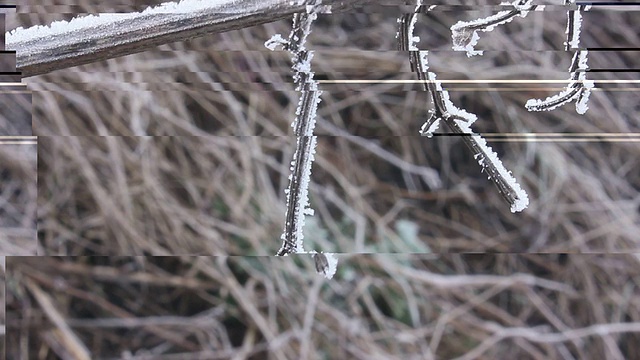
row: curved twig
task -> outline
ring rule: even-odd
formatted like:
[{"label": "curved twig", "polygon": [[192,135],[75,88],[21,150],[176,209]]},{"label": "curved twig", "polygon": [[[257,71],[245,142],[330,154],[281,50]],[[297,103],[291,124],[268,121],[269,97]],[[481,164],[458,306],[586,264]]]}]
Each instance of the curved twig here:
[{"label": "curved twig", "polygon": [[487,32],[492,31],[496,26],[508,23],[513,20],[516,16],[525,17],[529,11],[535,11],[539,6],[541,10],[545,6],[531,5],[533,0],[515,0],[512,4],[513,10],[502,11],[488,17],[469,21],[460,21],[451,27],[452,35],[453,50],[458,51],[466,51],[468,57],[476,55],[482,55],[484,51],[478,51],[474,48],[479,39],[478,31]]}]

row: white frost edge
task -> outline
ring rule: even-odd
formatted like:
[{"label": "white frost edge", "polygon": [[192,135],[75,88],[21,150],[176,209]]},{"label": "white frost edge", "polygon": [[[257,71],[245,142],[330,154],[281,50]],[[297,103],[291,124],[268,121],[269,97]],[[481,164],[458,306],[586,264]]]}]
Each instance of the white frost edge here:
[{"label": "white frost edge", "polygon": [[[574,49],[579,48],[582,19],[582,16],[580,11],[575,11],[574,13],[573,30],[573,37],[569,43],[570,48]],[[569,34],[569,27],[568,29],[569,24],[567,24],[567,28],[565,34]]]},{"label": "white frost edge", "polygon": [[[527,192],[524,190],[513,176],[511,172],[506,169],[498,156],[487,143],[481,135],[474,135],[477,144],[483,151],[494,165],[498,173],[508,184],[515,192],[518,199],[512,204],[510,210],[512,213],[519,212],[527,208],[529,204],[529,198]],[[467,123],[459,120],[455,119],[457,125],[461,128],[464,133],[473,134],[473,132]],[[484,168],[486,168],[485,159],[479,153],[474,155],[480,165]]]},{"label": "white frost edge", "polygon": [[318,274],[322,275],[327,279],[332,279],[336,272],[337,268],[338,260],[335,253],[328,253],[322,252],[318,253],[315,249],[305,253],[314,255],[317,254],[322,254],[327,261],[327,265],[322,272],[318,272]]},{"label": "white frost edge", "polygon": [[5,34],[7,46],[16,43],[51,36],[58,35],[82,29],[102,26],[124,20],[132,19],[142,15],[157,14],[175,14],[195,12],[218,7],[222,5],[231,4],[239,0],[183,0],[179,2],[166,2],[154,7],[149,7],[141,12],[125,13],[103,13],[95,15],[91,14],[74,18],[69,21],[55,21],[48,25],[38,25],[27,28],[19,27],[10,31]]},{"label": "white frost edge", "polygon": [[434,132],[439,128],[440,121],[441,119],[439,118],[437,119],[431,123],[431,124],[427,129],[426,127],[428,123],[426,121],[421,128],[419,133],[422,135],[426,135],[428,137],[432,137]]},{"label": "white frost edge", "polygon": [[[417,51],[418,49],[416,45],[416,43],[420,41],[420,39],[418,36],[414,36],[414,31],[415,25],[417,22],[417,15],[418,14],[414,13],[411,18],[411,22],[410,22],[408,30],[409,40],[409,45],[408,47],[410,51]],[[419,7],[420,6],[419,4],[417,8],[416,6],[416,12]]]},{"label": "white frost edge", "polygon": [[527,15],[530,10],[529,9],[532,5],[533,0],[529,0],[523,4],[521,5],[518,4],[519,0],[515,0],[511,5],[517,10],[522,12],[518,15],[523,18]]},{"label": "white frost edge", "polygon": [[[498,173],[516,193],[517,199],[512,205],[510,209],[512,213],[519,212],[528,207],[529,203],[529,198],[527,193],[520,185],[510,172],[504,166],[498,156],[487,143],[485,139],[479,135],[474,135],[477,144],[483,151],[494,165]],[[459,111],[457,115],[462,117],[468,121],[462,121],[458,119],[453,119],[465,134],[473,134],[473,130],[469,127],[477,118],[475,114],[471,114],[463,110],[456,108],[449,100],[448,92],[444,91],[443,95],[448,112],[452,113],[449,104]],[[483,168],[487,168],[483,158],[477,154],[473,157],[479,158],[478,161]]]},{"label": "white frost edge", "polygon": [[[294,206],[294,220],[297,226],[295,230],[296,242],[296,253],[305,253],[303,243],[304,235],[303,231],[305,223],[306,216],[314,216],[314,210],[309,207],[309,195],[308,197],[312,165],[315,159],[317,143],[317,136],[311,136],[315,126],[315,119],[317,107],[321,100],[320,96],[322,92],[318,90],[314,90],[314,95],[313,97],[314,105],[311,110],[311,122],[305,134],[298,138],[298,143],[305,137],[311,137],[309,156],[309,160],[303,164],[303,169],[301,179],[301,191],[299,203]],[[295,167],[295,163],[300,155],[297,150],[291,163],[290,171],[293,173]],[[290,202],[291,195],[286,188],[285,191],[287,198],[287,203]],[[284,232],[281,236],[281,240],[285,240]],[[292,178],[292,175],[289,175],[289,182]],[[294,122],[298,121],[297,115]]]},{"label": "white frost edge", "polygon": [[[308,190],[311,177],[311,170],[315,157],[317,142],[317,136],[312,135],[316,124],[316,115],[318,106],[321,101],[322,91],[318,89],[318,83],[314,79],[314,74],[311,70],[311,61],[314,55],[313,51],[309,51],[307,59],[299,63],[295,63],[292,67],[294,71],[294,79],[297,83],[300,73],[305,73],[309,76],[306,84],[299,84],[296,90],[301,92],[292,127],[296,128],[301,111],[304,96],[307,91],[313,92],[312,103],[310,117],[310,122],[304,134],[300,134],[297,140],[296,149],[300,149],[300,143],[304,137],[311,137],[308,160],[303,165],[300,188],[301,192],[299,202],[293,207],[294,215],[294,220],[296,224],[295,232],[296,244],[295,253],[305,253],[303,244],[304,236],[303,232],[306,216],[310,216],[314,215],[314,210],[309,207],[309,201]],[[318,17],[315,11],[318,7],[315,5],[307,9],[310,13],[299,44],[299,52],[306,50],[304,44],[310,32],[311,23]],[[290,168],[289,182],[291,182],[296,162],[300,155],[298,150],[295,151]],[[290,205],[291,195],[288,188],[284,190],[287,197],[286,203]],[[284,231],[280,238],[283,242],[283,247],[286,240],[285,232]],[[284,40],[281,36],[271,36],[277,43],[278,38]],[[304,89],[304,85],[309,85],[309,89]],[[298,41],[295,35],[293,41]],[[290,217],[287,211],[286,218]],[[287,222],[285,230],[289,225]],[[294,53],[294,58],[298,55]]]},{"label": "white frost edge", "polygon": [[327,260],[328,265],[324,275],[326,279],[332,279],[335,274],[337,270],[337,266],[338,260],[334,253],[325,253],[323,252]]},{"label": "white frost edge", "polygon": [[298,52],[302,52],[306,50],[305,45],[308,37],[311,32],[311,26],[313,22],[317,19],[317,14],[316,10],[318,9],[318,5],[308,5],[307,8],[308,17],[306,22],[305,27],[302,32],[302,38],[298,40],[298,37],[294,35],[293,38],[294,41],[298,41]]},{"label": "white frost edge", "polygon": [[[313,132],[316,124],[316,115],[318,106],[321,100],[319,96],[323,93],[317,87],[317,83],[313,78],[314,74],[311,70],[311,65],[310,63],[314,53],[310,51],[307,60],[299,64],[295,64],[294,68],[296,74],[303,73],[308,74],[308,80],[309,90],[302,90],[304,83],[297,89],[302,91],[296,112],[296,116],[292,124],[294,128],[299,120],[300,111],[304,96],[307,91],[313,91],[313,96],[310,117],[310,123],[305,132],[298,140],[299,143],[305,137],[311,137],[311,140],[308,161],[303,164],[303,169],[301,179],[301,191],[299,203],[294,207],[295,211],[295,217],[297,226],[295,230],[296,234],[296,253],[304,253],[303,241],[304,237],[303,231],[306,217],[314,214],[314,209],[309,208],[309,201],[308,190],[311,177],[311,170],[315,157],[317,142],[317,136],[313,136]],[[297,151],[293,161],[299,157]],[[294,162],[292,161],[292,172]],[[288,197],[287,203],[290,201]]]},{"label": "white frost edge", "polygon": [[588,69],[588,63],[587,65],[588,57],[588,51],[586,50],[581,50],[579,54],[578,69],[585,70],[585,71],[581,72],[580,71],[579,78],[581,80],[586,80],[586,71]]},{"label": "white frost edge", "polygon": [[589,97],[591,93],[591,89],[595,86],[593,80],[587,80],[582,84],[584,84],[584,88],[582,91],[582,96],[579,101],[576,102],[576,112],[579,114],[585,114],[588,109],[588,103]]},{"label": "white frost edge", "polygon": [[570,85],[559,93],[549,97],[543,100],[541,99],[530,99],[526,102],[525,107],[530,111],[551,111],[570,102],[576,98],[580,93],[580,92],[562,102],[550,107],[545,107],[544,104],[554,102],[565,96],[573,90],[570,86],[575,82],[571,82]]},{"label": "white frost edge", "polygon": [[479,41],[480,38],[477,31],[473,31],[470,41],[464,46],[459,42],[454,42],[452,47],[454,51],[465,51],[468,58],[469,57],[479,55],[483,55],[483,50],[475,50],[475,47]]},{"label": "white frost edge", "polygon": [[436,74],[432,72],[428,73],[429,80],[434,82],[436,86],[437,91],[441,92],[445,105],[447,113],[456,116],[460,117],[466,120],[469,125],[473,124],[477,119],[476,115],[468,112],[455,106],[450,99],[448,91],[442,90],[441,82],[436,79]]},{"label": "white frost edge", "polygon": [[418,64],[419,70],[423,73],[428,71],[429,67],[428,56],[428,51],[426,50],[419,50],[418,53]]}]

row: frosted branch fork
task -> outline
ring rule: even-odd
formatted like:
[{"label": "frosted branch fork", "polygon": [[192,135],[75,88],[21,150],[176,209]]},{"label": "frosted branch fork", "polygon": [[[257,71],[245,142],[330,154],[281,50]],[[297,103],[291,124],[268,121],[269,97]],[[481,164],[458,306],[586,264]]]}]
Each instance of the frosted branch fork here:
[{"label": "frosted branch fork", "polygon": [[420,133],[424,136],[431,136],[441,120],[456,134],[460,134],[464,142],[474,153],[474,157],[488,174],[488,178],[494,183],[500,193],[510,205],[511,212],[518,212],[524,210],[529,204],[528,196],[508,170],[504,166],[496,154],[487,144],[485,139],[478,134],[473,133],[470,127],[477,118],[476,115],[467,112],[454,106],[450,100],[448,92],[443,90],[434,73],[428,71],[427,51],[418,50],[414,43],[418,39],[413,36],[413,30],[416,20],[416,14],[424,11],[423,5],[418,5],[414,13],[410,14],[405,14],[399,19],[398,46],[400,51],[409,51],[412,70],[417,73],[418,78],[423,81],[423,89],[430,94],[434,109],[430,111],[431,115],[421,128]]}]

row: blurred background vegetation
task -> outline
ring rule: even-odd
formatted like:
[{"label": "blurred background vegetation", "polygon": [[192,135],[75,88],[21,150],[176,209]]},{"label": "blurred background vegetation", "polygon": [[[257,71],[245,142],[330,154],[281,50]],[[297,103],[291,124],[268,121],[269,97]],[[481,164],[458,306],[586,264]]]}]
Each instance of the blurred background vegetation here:
[{"label": "blurred background vegetation", "polygon": [[[8,258],[7,315],[9,358],[77,358],[85,353],[96,359],[338,358],[412,358],[624,359],[640,352],[640,171],[637,142],[496,142],[491,144],[530,195],[531,205],[524,213],[512,214],[469,151],[456,137],[423,138],[417,135],[430,105],[418,84],[325,84],[317,121],[318,147],[309,196],[316,215],[308,219],[306,249],[342,253],[336,278],[328,283],[316,275],[309,256],[271,257],[279,248],[284,215],[284,193],[295,143],[290,127],[299,95],[293,91],[288,53],[267,51],[262,44],[275,33],[289,34],[290,20],[166,45],[147,52],[25,79],[33,93],[34,131],[38,139],[38,250],[51,257]],[[628,83],[593,92],[586,116],[577,115],[572,105],[547,113],[528,113],[523,105],[529,97],[542,98],[560,91],[572,56],[563,50],[566,11],[535,12],[483,35],[477,48],[487,50],[481,58],[450,52],[450,25],[492,13],[484,11],[444,11],[421,16],[416,29],[421,48],[431,49],[430,64],[440,79],[476,80],[555,79],[560,85],[500,87],[494,84],[448,85],[454,103],[479,116],[474,128],[478,132],[638,133],[638,96]],[[415,80],[406,54],[395,51],[396,20],[401,8],[368,7],[359,12],[319,16],[307,46],[316,52],[312,64],[317,79]],[[585,14],[581,44],[588,47],[637,46],[640,29],[629,12],[595,10]],[[68,8],[53,0],[51,10],[8,18],[8,29],[73,17],[65,12],[137,11],[150,4],[90,3]],[[591,68],[638,68],[636,52],[590,52]],[[589,73],[591,79],[634,79],[633,73]]]}]

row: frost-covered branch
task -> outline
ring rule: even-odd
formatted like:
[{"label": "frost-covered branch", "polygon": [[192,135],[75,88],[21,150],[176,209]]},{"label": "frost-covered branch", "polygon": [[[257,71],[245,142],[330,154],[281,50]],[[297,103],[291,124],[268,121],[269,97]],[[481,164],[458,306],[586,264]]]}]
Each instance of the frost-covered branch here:
[{"label": "frost-covered branch", "polygon": [[416,21],[416,13],[422,12],[423,8],[419,4],[413,14],[405,14],[398,21],[399,25],[398,38],[400,51],[410,51],[410,58],[412,70],[417,73],[418,78],[423,81],[424,90],[429,92],[434,107],[430,112],[430,116],[420,130],[421,135],[430,137],[437,128],[441,120],[455,133],[460,135],[465,143],[474,153],[474,157],[486,172],[489,178],[497,187],[500,193],[509,202],[512,213],[524,210],[528,205],[529,201],[527,193],[520,186],[510,172],[504,166],[494,151],[487,145],[486,140],[478,134],[473,133],[471,126],[477,119],[476,115],[458,108],[451,102],[448,91],[442,89],[440,82],[436,80],[436,74],[428,71],[428,52],[418,50],[414,43],[420,40],[413,35],[413,31]]},{"label": "frost-covered branch", "polygon": [[[281,238],[283,243],[276,256],[284,256],[294,253],[308,253],[304,250],[303,241],[303,232],[306,216],[315,214],[309,206],[308,190],[311,176],[311,170],[315,154],[317,137],[313,135],[316,122],[316,113],[322,91],[318,90],[318,83],[314,79],[314,74],[311,70],[312,51],[308,51],[305,46],[306,41],[311,31],[311,25],[317,17],[317,11],[321,9],[330,12],[330,8],[320,5],[318,0],[315,5],[307,7],[307,13],[298,13],[294,15],[292,30],[287,41],[278,33],[265,43],[266,48],[273,50],[280,46],[291,53],[296,91],[302,92],[296,111],[296,117],[292,124],[297,141],[296,148],[290,168],[291,172],[289,186],[285,191],[287,195],[287,206],[284,229]],[[330,279],[336,272],[337,260],[333,254],[318,253],[314,251],[309,251],[313,256],[317,272]]]},{"label": "frost-covered branch", "polygon": [[[567,41],[563,44],[565,44],[565,51],[569,51],[571,49],[575,49],[579,48],[580,35],[582,22],[582,18],[581,11],[588,11],[591,7],[591,5],[578,5],[577,10],[570,9],[567,14],[567,28],[565,32],[567,35]],[[572,5],[576,3],[576,0],[564,0],[564,5]]]},{"label": "frost-covered branch", "polygon": [[453,50],[458,51],[466,51],[468,57],[476,55],[482,55],[484,51],[479,51],[475,50],[475,46],[478,42],[480,38],[477,31],[489,32],[499,25],[505,24],[513,20],[516,16],[525,17],[529,11],[533,11],[537,9],[542,10],[545,6],[536,5],[532,5],[533,0],[516,0],[511,3],[503,3],[500,5],[510,5],[514,8],[512,10],[502,11],[488,17],[469,21],[460,21],[451,27],[452,34]]},{"label": "frost-covered branch", "polygon": [[294,14],[292,30],[288,40],[283,39],[278,33],[265,43],[266,47],[272,50],[280,46],[291,53],[296,91],[300,91],[301,95],[296,111],[296,117],[292,124],[297,141],[296,148],[290,168],[291,172],[289,186],[285,191],[287,195],[287,206],[284,229],[281,239],[283,243],[277,255],[282,256],[294,253],[304,253],[303,238],[303,231],[306,215],[313,215],[313,210],[309,208],[308,190],[311,174],[311,169],[314,158],[317,138],[313,134],[315,123],[316,112],[320,99],[321,92],[316,81],[310,65],[313,53],[305,48],[306,40],[311,31],[311,26],[317,15],[315,7],[309,7],[305,13]]},{"label": "frost-covered branch", "polygon": [[588,50],[577,50],[574,54],[571,66],[569,71],[571,73],[568,86],[558,94],[548,97],[544,100],[538,99],[529,99],[524,106],[530,111],[551,111],[576,99],[576,112],[583,115],[588,109],[587,105],[591,90],[594,86],[593,80],[587,80],[586,77]]},{"label": "frost-covered branch", "polygon": [[[569,10],[567,14],[568,19],[566,32],[567,36],[567,40],[565,43],[565,50],[577,49],[573,56],[569,71],[570,75],[569,84],[558,94],[548,97],[544,100],[538,99],[529,99],[524,106],[530,111],[551,111],[576,99],[576,112],[583,115],[589,109],[587,105],[591,90],[594,86],[594,82],[586,78],[588,55],[588,50],[579,50],[580,37],[582,21],[581,10],[589,10],[585,6],[579,5],[577,10]],[[575,3],[575,0],[565,0],[565,5],[571,3]]]}]

